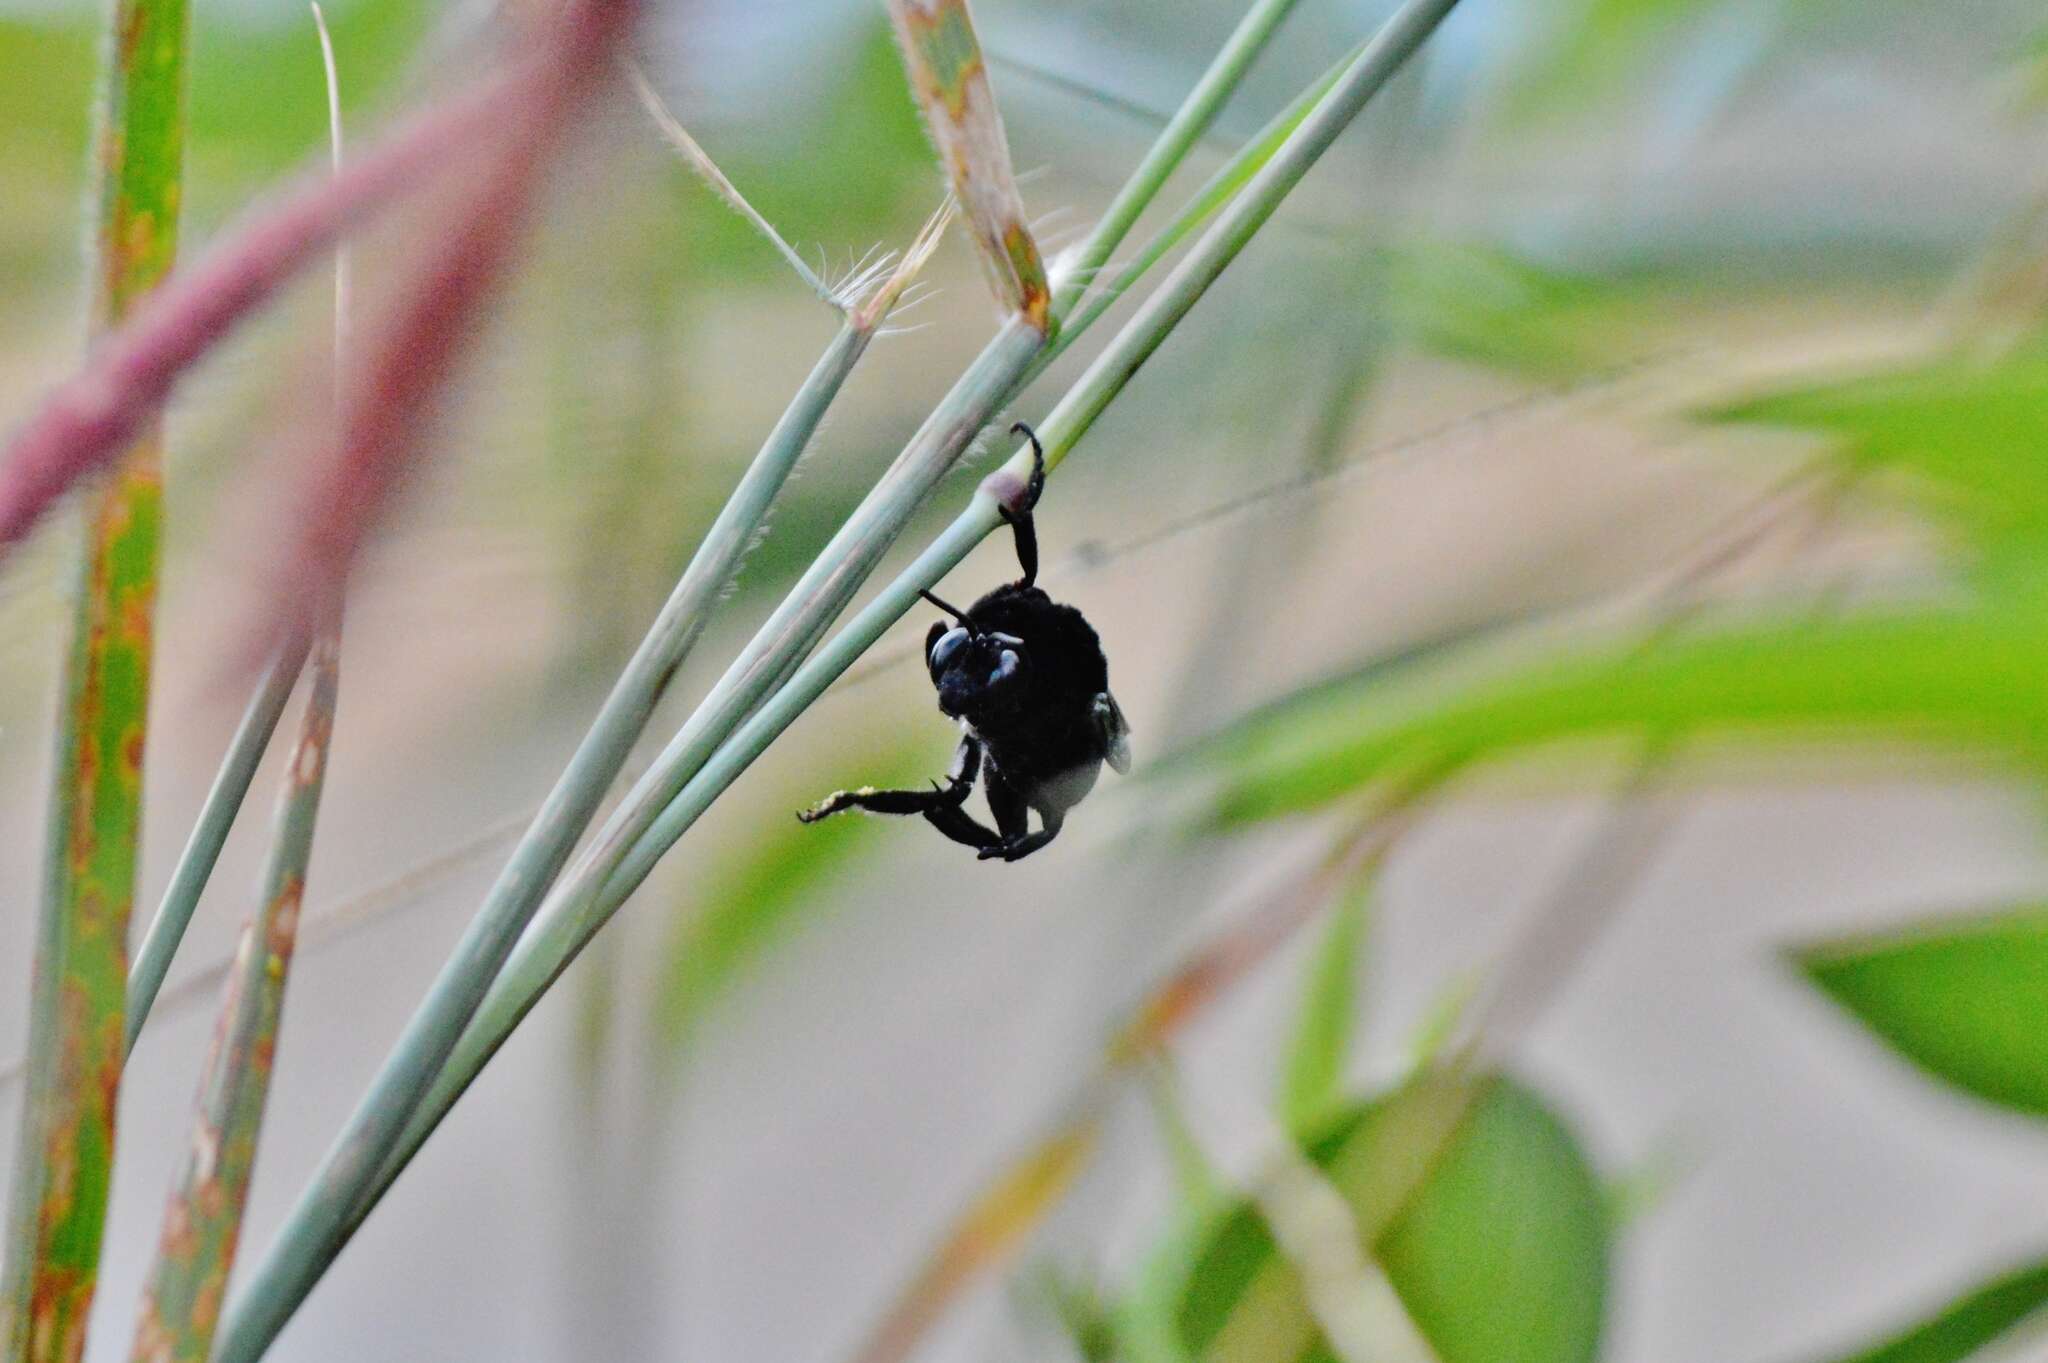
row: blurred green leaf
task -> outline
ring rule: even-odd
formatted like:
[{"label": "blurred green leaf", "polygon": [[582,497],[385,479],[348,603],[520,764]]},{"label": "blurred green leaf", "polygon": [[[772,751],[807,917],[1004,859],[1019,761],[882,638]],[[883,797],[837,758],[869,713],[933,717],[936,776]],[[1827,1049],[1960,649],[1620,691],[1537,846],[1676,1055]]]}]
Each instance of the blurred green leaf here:
[{"label": "blurred green leaf", "polygon": [[1041,1298],[1049,1308],[1072,1347],[1073,1355],[1084,1363],[1109,1363],[1117,1357],[1115,1329],[1111,1305],[1094,1278],[1063,1270],[1058,1265],[1047,1263],[1035,1277],[1033,1284]]},{"label": "blurred green leaf", "polygon": [[[1525,44],[1497,117],[1509,128],[1550,117],[1594,111],[1612,114],[1612,102],[1621,94],[1673,99],[1696,121],[1701,111],[1702,80],[1712,93],[1725,96],[1741,89],[1742,78],[1767,58],[1810,39],[1815,32],[1868,34],[1880,6],[1869,0],[1782,0],[1761,6],[1748,0],[1567,0],[1542,7],[1549,25]],[[1674,77],[1674,65],[1685,61],[1701,63]]]},{"label": "blurred green leaf", "polygon": [[[761,826],[751,839],[735,845],[722,863],[689,896],[676,917],[654,1003],[658,1037],[671,1057],[682,1054],[707,1013],[754,963],[795,930],[805,914],[826,907],[833,882],[877,845],[884,830],[925,831],[921,820],[894,820],[854,813],[802,826],[789,813],[820,793],[809,789],[760,815]],[[937,760],[919,744],[920,756],[868,762],[862,773],[882,785],[915,784]]]},{"label": "blurred green leaf", "polygon": [[[1569,1132],[1535,1095],[1509,1080],[1467,1081],[1437,1075],[1360,1106],[1336,1120],[1306,1152],[1345,1197],[1362,1228],[1383,1225],[1374,1254],[1414,1323],[1442,1363],[1576,1363],[1595,1358],[1604,1315],[1608,1270],[1607,1225],[1597,1178]],[[1181,1350],[1204,1363],[1303,1363],[1332,1356],[1313,1325],[1294,1269],[1280,1256],[1260,1214],[1244,1204],[1212,1229],[1182,1286],[1176,1320]]]},{"label": "blurred green leaf", "polygon": [[788,828],[772,826],[742,848],[737,859],[723,868],[701,895],[693,895],[672,936],[657,1004],[661,1035],[671,1051],[680,1050],[692,1036],[704,1015],[746,966],[784,936],[806,904],[824,891],[841,868],[869,850],[879,829],[879,821],[856,815],[805,827],[790,819]]},{"label": "blurred green leaf", "polygon": [[2048,906],[2031,905],[1984,917],[1940,920],[1914,929],[1800,948],[1793,959],[1814,983],[1911,1061],[1928,1072],[1992,1102],[2035,1115],[2048,1115]]},{"label": "blurred green leaf", "polygon": [[6,166],[7,191],[0,194],[0,278],[5,278],[11,301],[18,307],[32,293],[68,300],[79,270],[80,214],[85,204],[80,189],[87,171],[85,155],[96,68],[96,26],[89,22],[61,25],[15,17],[0,19],[0,162]]},{"label": "blurred green leaf", "polygon": [[1214,783],[1211,814],[1227,822],[1260,819],[1320,806],[1434,753],[1457,753],[1466,761],[1497,758],[1559,740],[1646,731],[1699,729],[1755,737],[1894,738],[2039,758],[2048,723],[2048,696],[2036,682],[2048,667],[2048,623],[2035,610],[2013,609],[1874,612],[1828,624],[1801,617],[1766,620],[1646,645],[1639,640],[1614,641],[1496,671],[1490,680],[1472,680],[1440,665],[1390,677],[1370,667],[1353,682],[1322,685],[1253,715],[1198,748],[1156,765],[1154,779],[1201,777]]},{"label": "blurred green leaf", "polygon": [[1587,108],[1634,82],[1644,81],[1668,56],[1686,22],[1728,0],[1579,0],[1547,9],[1551,21],[1547,40],[1530,44],[1503,114],[1508,122],[1521,122]]},{"label": "blurred green leaf", "polygon": [[1625,330],[1626,294],[1610,283],[1547,269],[1499,248],[1467,243],[1417,240],[1403,244],[1391,256],[1391,317],[1393,325],[1420,347],[1443,355],[1517,373],[1553,379],[1584,372],[1614,357],[1617,339]]},{"label": "blurred green leaf", "polygon": [[1214,814],[1225,820],[1258,819],[1319,806],[1437,752],[1480,761],[1566,738],[1605,737],[1651,729],[1707,729],[1750,737],[1902,739],[2011,756],[2039,767],[2048,709],[2032,679],[2048,664],[2048,463],[2048,342],[1991,359],[1947,358],[1909,369],[1745,400],[1707,413],[1711,419],[1818,430],[1838,437],[1845,471],[1867,484],[1880,475],[1970,552],[1977,606],[1877,611],[1828,622],[1797,617],[1758,618],[1670,638],[1594,640],[1547,657],[1514,656],[1486,639],[1369,667],[1283,700],[1187,753],[1154,765],[1154,780],[1197,775],[1215,782]]},{"label": "blurred green leaf", "polygon": [[1177,1093],[1173,1071],[1163,1063],[1147,1069],[1149,1106],[1175,1172],[1174,1198],[1163,1235],[1153,1252],[1145,1259],[1112,1314],[1111,1325],[1122,1363],[1188,1363],[1175,1323],[1179,1297],[1202,1245],[1202,1233],[1230,1208],[1228,1183],[1195,1139]]},{"label": "blurred green leaf", "polygon": [[1593,1359],[1598,1353],[1607,1284],[1607,1225],[1597,1177],[1568,1130],[1532,1092],[1499,1081],[1480,1097],[1416,1203],[1396,1221],[1380,1251],[1381,1263],[1418,1327],[1445,1363],[1545,1363]]},{"label": "blurred green leaf", "polygon": [[1903,476],[1913,505],[1938,520],[1962,543],[2003,568],[2039,568],[2048,539],[2048,467],[2039,456],[2048,445],[2048,345],[2036,343],[1987,362],[1969,358],[1947,358],[1914,368],[1750,399],[1706,414],[1721,421],[1783,426],[1831,433],[1844,441],[1844,458],[1860,472],[1888,471]]},{"label": "blurred green leaf", "polygon": [[1289,1131],[1305,1130],[1313,1120],[1324,1115],[1339,1095],[1356,1027],[1357,981],[1367,930],[1373,879],[1366,875],[1347,888],[1337,902],[1303,981],[1300,1012],[1286,1053],[1281,1098],[1282,1116]]},{"label": "blurred green leaf", "polygon": [[2048,27],[2036,32],[2026,44],[2020,60],[2023,88],[2026,99],[2036,105],[2048,102]]},{"label": "blurred green leaf", "polygon": [[1871,1348],[1835,1359],[1830,1363],[1958,1363],[2037,1315],[2048,1302],[2048,1263],[2040,1263],[2012,1272],[1966,1293],[1932,1317]]}]

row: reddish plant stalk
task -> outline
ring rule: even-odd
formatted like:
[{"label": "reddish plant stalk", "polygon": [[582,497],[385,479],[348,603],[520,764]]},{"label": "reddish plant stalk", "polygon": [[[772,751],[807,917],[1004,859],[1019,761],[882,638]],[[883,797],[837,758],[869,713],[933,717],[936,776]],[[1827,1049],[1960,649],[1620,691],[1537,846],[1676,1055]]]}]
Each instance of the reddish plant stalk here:
[{"label": "reddish plant stalk", "polygon": [[62,494],[83,477],[111,463],[158,413],[185,371],[300,269],[319,259],[337,237],[398,195],[413,189],[502,120],[507,105],[519,102],[537,76],[530,65],[503,70],[420,115],[338,174],[313,176],[252,216],[186,268],[173,273],[98,341],[81,372],[58,386],[0,452],[0,551],[22,538]]},{"label": "reddish plant stalk", "polygon": [[431,251],[345,397],[336,442],[318,457],[302,488],[300,517],[281,572],[274,575],[268,623],[279,633],[311,627],[307,613],[329,609],[365,536],[422,450],[434,400],[477,330],[478,317],[514,258],[545,173],[585,96],[612,74],[611,54],[631,18],[632,0],[584,0],[561,15],[524,98],[492,139],[477,191],[451,210]]}]

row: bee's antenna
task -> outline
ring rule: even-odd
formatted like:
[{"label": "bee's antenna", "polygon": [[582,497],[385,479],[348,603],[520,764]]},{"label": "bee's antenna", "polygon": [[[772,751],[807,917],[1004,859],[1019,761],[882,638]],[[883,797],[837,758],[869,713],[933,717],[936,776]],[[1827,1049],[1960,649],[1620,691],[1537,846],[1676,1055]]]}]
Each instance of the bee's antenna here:
[{"label": "bee's antenna", "polygon": [[1022,433],[1037,452],[1040,459],[1044,457],[1043,449],[1039,439],[1032,427],[1022,421],[1016,421],[1010,429],[1012,434]]},{"label": "bee's antenna", "polygon": [[920,589],[918,594],[931,604],[954,617],[965,627],[972,628],[965,613],[941,599],[928,590]]}]

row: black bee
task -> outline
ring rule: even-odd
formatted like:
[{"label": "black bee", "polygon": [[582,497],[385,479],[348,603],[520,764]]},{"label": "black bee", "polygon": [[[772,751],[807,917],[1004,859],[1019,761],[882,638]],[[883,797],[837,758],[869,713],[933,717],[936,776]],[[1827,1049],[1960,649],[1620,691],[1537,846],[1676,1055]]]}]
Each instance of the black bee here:
[{"label": "black bee", "polygon": [[[1120,774],[1130,769],[1128,726],[1107,685],[1107,663],[1096,633],[1077,609],[1053,601],[1035,585],[1038,552],[1031,513],[1044,489],[1044,455],[1037,436],[1022,422],[1012,427],[1031,443],[1034,467],[1019,510],[1002,512],[1012,529],[1023,577],[985,594],[964,613],[928,592],[920,594],[955,620],[934,622],[926,638],[926,660],[941,711],[960,723],[963,734],[946,782],[925,790],[880,790],[870,787],[836,793],[797,817],[808,824],[853,807],[882,814],[920,814],[947,837],[978,849],[979,859],[1019,860],[1054,840],[1069,810],[1091,790],[1105,761]],[[963,808],[980,773],[997,830],[991,831]],[[1037,810],[1042,826],[1034,833],[1028,829],[1029,810]]]}]

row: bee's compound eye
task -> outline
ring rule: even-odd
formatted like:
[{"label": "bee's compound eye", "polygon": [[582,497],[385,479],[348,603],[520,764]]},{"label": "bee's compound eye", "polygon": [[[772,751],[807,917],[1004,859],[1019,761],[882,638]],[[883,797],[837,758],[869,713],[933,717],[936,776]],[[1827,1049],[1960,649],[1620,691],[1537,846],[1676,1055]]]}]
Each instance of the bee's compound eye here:
[{"label": "bee's compound eye", "polygon": [[999,685],[1015,676],[1021,667],[1020,657],[1016,651],[1007,648],[1002,650],[996,666],[989,675],[989,682],[991,686]]},{"label": "bee's compound eye", "polygon": [[932,645],[928,661],[930,670],[934,676],[941,672],[951,660],[967,642],[970,636],[965,627],[955,627],[945,633]]}]

